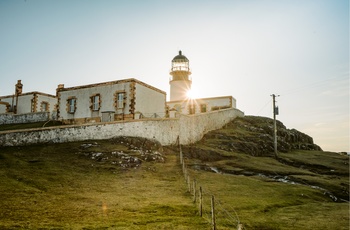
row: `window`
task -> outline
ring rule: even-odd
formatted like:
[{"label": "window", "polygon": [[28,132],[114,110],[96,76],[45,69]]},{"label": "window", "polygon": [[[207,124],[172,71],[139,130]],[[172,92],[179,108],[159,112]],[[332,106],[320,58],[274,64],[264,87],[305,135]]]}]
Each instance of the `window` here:
[{"label": "window", "polygon": [[195,114],[195,106],[196,105],[193,104],[189,105],[189,114]]},{"label": "window", "polygon": [[68,99],[68,113],[75,113],[76,109],[76,98],[72,98]]},{"label": "window", "polygon": [[48,102],[42,102],[41,105],[41,111],[44,112],[48,111],[49,109],[49,107]]},{"label": "window", "polygon": [[205,113],[207,110],[207,108],[206,104],[202,104],[201,103],[200,108],[201,113]]},{"label": "window", "polygon": [[99,110],[99,96],[94,96],[93,99],[93,110]]},{"label": "window", "polygon": [[91,99],[91,106],[90,108],[94,111],[98,111],[100,108],[100,96],[101,95],[97,94],[95,95],[94,95],[90,97]]},{"label": "window", "polygon": [[118,93],[117,96],[117,108],[124,108],[124,93]]}]

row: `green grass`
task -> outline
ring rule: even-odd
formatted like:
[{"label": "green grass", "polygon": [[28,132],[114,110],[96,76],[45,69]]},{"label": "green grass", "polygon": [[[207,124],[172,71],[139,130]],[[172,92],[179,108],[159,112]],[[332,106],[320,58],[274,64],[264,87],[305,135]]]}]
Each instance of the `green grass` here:
[{"label": "green grass", "polygon": [[[201,156],[211,161],[202,161],[198,159],[187,159],[190,177],[197,180],[197,187],[202,186],[204,193],[204,217],[198,217],[198,203],[193,203],[177,159],[177,153],[169,148],[164,149],[165,163],[143,161],[140,167],[124,169],[103,160],[99,161],[91,159],[91,153],[101,152],[106,153],[116,151],[137,155],[125,145],[114,141],[105,140],[88,142],[98,144],[88,148],[81,148],[83,142],[17,147],[0,147],[0,229],[210,229],[210,196],[215,195],[217,211],[217,229],[235,229],[238,221],[244,225],[245,229],[349,229],[349,202],[334,202],[321,190],[312,188],[307,184],[315,184],[335,191],[349,187],[347,165],[349,157],[314,151],[301,151],[280,155],[289,165],[268,157],[255,157],[244,154],[224,151],[201,145]],[[205,164],[225,170],[238,172],[247,171],[258,173],[286,175],[298,179],[301,183],[296,185],[278,182],[265,177],[221,174],[196,169],[195,164]],[[184,153],[191,157],[190,152]]]},{"label": "green grass", "polygon": [[349,157],[343,155],[337,154],[331,152],[313,151],[308,151],[298,150],[291,153],[281,153],[279,154],[281,158],[295,163],[300,165],[307,166],[305,167],[312,165],[315,170],[325,174],[330,174],[343,175],[348,176],[349,172]]},{"label": "green grass", "polygon": [[[209,213],[210,201],[210,195],[214,194],[223,207],[221,214],[228,210],[232,218],[225,215],[218,218],[218,229],[232,229],[239,220],[248,229],[349,229],[349,157],[335,153],[318,151],[295,151],[287,153],[279,153],[279,158],[263,156],[257,157],[242,153],[226,151],[215,143],[218,137],[213,139],[203,140],[193,145],[184,147],[184,154],[187,158],[187,164],[190,169],[190,175],[197,180],[198,185],[203,187],[206,192],[206,212]],[[293,181],[297,184],[277,182],[273,177],[282,177],[287,176],[289,181]],[[209,168],[217,168],[222,174],[212,172]],[[330,195],[337,197],[336,203],[332,200]],[[198,170],[205,168],[209,171]],[[222,135],[221,139],[226,138]]]},{"label": "green grass", "polygon": [[[339,203],[333,202],[320,191],[303,185],[294,185],[264,180],[256,176],[249,177],[191,170],[190,174],[196,179],[199,186],[202,186],[206,194],[204,197],[208,213],[210,194],[214,194],[216,199],[221,203],[224,209],[230,211],[230,214],[239,219],[246,229],[348,229],[349,223],[349,203]],[[228,216],[224,216],[218,219],[218,229],[231,229],[227,220]],[[234,216],[237,212],[237,217]]]},{"label": "green grass", "polygon": [[[25,147],[1,148],[0,160],[1,164],[0,171],[0,194],[2,198],[0,202],[0,228],[11,229],[25,228],[34,229],[42,228],[71,229],[94,229],[98,228],[131,229],[208,229],[208,224],[201,218],[196,215],[197,211],[188,194],[174,155],[168,155],[165,163],[143,162],[140,168],[123,170],[115,166],[92,160],[84,155],[84,151],[79,148],[81,143],[29,146]],[[105,141],[100,141],[100,150],[106,151],[113,150],[125,150],[125,147]],[[94,147],[88,151],[96,151],[99,147]]]}]

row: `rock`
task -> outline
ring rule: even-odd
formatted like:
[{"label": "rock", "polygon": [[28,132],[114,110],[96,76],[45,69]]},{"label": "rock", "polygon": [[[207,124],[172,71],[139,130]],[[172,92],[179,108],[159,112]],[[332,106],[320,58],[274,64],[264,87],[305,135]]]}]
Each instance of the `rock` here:
[{"label": "rock", "polygon": [[[228,124],[222,129],[210,132],[203,136],[203,140],[208,139],[215,139],[220,143],[219,145],[221,150],[246,153],[255,156],[266,156],[273,155],[274,151],[273,124],[273,119],[264,117],[250,116],[246,116],[241,118],[237,118]],[[281,121],[276,121],[277,131],[277,144],[279,152],[288,152],[294,150],[317,150],[322,151],[322,149],[317,145],[313,143],[313,138],[295,129],[287,129]]]},{"label": "rock", "polygon": [[103,152],[92,152],[88,150],[90,147],[100,145],[97,143],[84,143],[79,147],[83,149],[77,153],[89,158],[94,161],[99,163],[98,165],[108,164],[109,165],[113,165],[113,167],[118,167],[122,169],[128,169],[132,168],[134,169],[139,168],[143,161],[164,162],[165,158],[162,153],[162,147],[159,142],[151,140],[145,138],[129,137],[119,137],[111,139],[111,142],[119,145],[123,145],[129,149],[127,150],[114,149],[113,151]]},{"label": "rock", "polygon": [[124,136],[121,136],[113,138],[110,140],[115,143],[119,143],[121,144],[128,143],[126,144],[129,148],[130,149],[138,149],[146,151],[162,151],[162,145],[156,140],[139,137],[132,137]]}]

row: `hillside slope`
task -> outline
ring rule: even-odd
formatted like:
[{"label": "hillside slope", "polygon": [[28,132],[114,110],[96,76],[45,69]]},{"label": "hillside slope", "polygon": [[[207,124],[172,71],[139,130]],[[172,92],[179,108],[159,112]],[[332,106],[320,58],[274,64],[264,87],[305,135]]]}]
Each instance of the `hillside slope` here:
[{"label": "hillside slope", "polygon": [[200,163],[196,163],[198,167],[207,170],[212,170],[224,173],[249,176],[260,175],[270,178],[287,181],[295,183],[308,184],[312,186],[317,186],[323,189],[327,195],[334,197],[335,200],[349,200],[349,157],[341,155],[335,153],[323,152],[320,147],[313,143],[313,139],[309,136],[294,129],[287,129],[281,122],[277,122],[278,126],[278,159],[274,159],[273,136],[273,119],[262,117],[247,116],[233,120],[221,129],[210,132],[205,135],[202,140],[192,145],[184,146],[185,156],[193,160],[200,160]]},{"label": "hillside slope", "polygon": [[169,150],[165,151],[159,143],[140,138],[121,137],[109,140],[26,146],[22,147],[0,147],[0,229],[209,229],[209,225],[196,214],[197,209],[193,205],[190,198],[186,193],[187,189],[182,177],[181,170],[177,163],[177,157]]},{"label": "hillside slope", "polygon": [[234,208],[241,221],[247,229],[348,229],[349,223],[349,156],[321,151],[320,147],[314,144],[311,137],[294,129],[289,130],[282,123],[278,121],[278,157],[275,159],[272,134],[273,126],[272,119],[261,117],[246,116],[234,120],[221,129],[207,133],[202,140],[194,144],[182,147],[185,160],[191,170],[190,174],[196,178],[197,183],[215,193],[227,208]]},{"label": "hillside slope", "polygon": [[[273,119],[264,117],[250,116],[244,116],[246,117],[237,118],[228,124],[222,129],[210,132],[204,136],[203,141],[216,139],[215,144],[220,147],[220,149],[227,151],[239,152],[246,153],[253,156],[269,156],[274,152],[273,137]],[[295,129],[287,129],[281,121],[276,121],[278,142],[278,152],[288,152],[294,150],[322,150],[318,145],[314,144],[312,137],[309,136]]]},{"label": "hillside slope", "polygon": [[[180,167],[178,158],[179,146],[165,147],[156,142],[142,138],[119,137],[109,140],[89,141],[59,144],[36,145],[20,147],[0,147],[0,229],[211,229],[208,220],[210,200],[204,199],[207,209],[206,216],[202,218],[198,216],[198,209],[192,201]],[[238,118],[221,129],[210,132],[199,142],[182,148],[191,178],[195,178],[198,185],[202,187],[206,197],[214,195],[221,206],[242,223],[246,229],[349,229],[349,157],[327,152],[319,151],[319,147],[313,143],[312,138],[295,130],[285,129],[280,135],[279,144],[285,148],[281,149],[277,160],[272,153],[271,119],[258,117]],[[237,225],[217,214],[217,229],[234,229]],[[279,122],[280,131],[284,126]]]}]

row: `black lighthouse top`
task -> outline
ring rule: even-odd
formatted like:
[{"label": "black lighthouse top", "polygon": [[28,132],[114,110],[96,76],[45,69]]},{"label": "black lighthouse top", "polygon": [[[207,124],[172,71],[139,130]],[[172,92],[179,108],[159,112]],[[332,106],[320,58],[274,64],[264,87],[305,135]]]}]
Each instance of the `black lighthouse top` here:
[{"label": "black lighthouse top", "polygon": [[172,62],[189,62],[189,61],[186,56],[182,55],[182,51],[180,50],[178,55],[173,58]]}]

